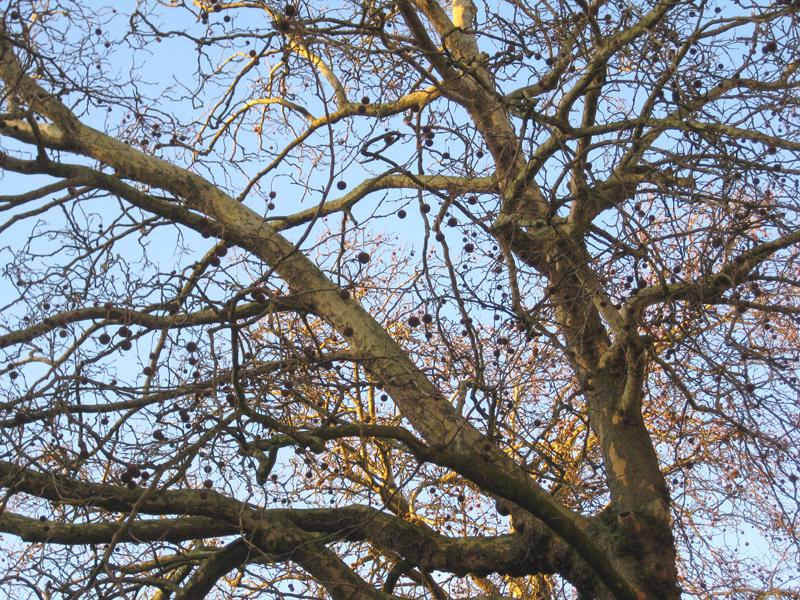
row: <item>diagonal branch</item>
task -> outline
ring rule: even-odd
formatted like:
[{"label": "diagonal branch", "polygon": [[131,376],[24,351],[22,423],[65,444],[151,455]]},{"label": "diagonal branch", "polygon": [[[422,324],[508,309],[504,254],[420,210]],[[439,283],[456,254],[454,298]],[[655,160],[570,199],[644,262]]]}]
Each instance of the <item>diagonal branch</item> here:
[{"label": "diagonal branch", "polygon": [[759,245],[742,253],[721,267],[716,273],[695,281],[673,283],[648,287],[640,290],[622,309],[623,318],[630,323],[636,322],[646,307],[667,300],[693,300],[705,303],[716,303],[723,293],[745,281],[747,277],[757,266],[779,250],[800,243],[800,229],[792,233]]}]

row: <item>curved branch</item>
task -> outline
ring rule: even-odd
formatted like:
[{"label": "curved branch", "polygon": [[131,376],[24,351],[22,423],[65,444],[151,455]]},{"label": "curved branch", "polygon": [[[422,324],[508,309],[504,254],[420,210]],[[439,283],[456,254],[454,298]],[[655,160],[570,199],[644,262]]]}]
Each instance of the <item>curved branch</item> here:
[{"label": "curved branch", "polygon": [[392,189],[436,190],[445,190],[454,194],[475,193],[491,193],[497,191],[497,186],[493,177],[482,177],[470,178],[453,176],[431,175],[416,175],[394,174],[390,173],[366,180],[340,199],[332,200],[319,207],[313,207],[292,215],[278,218],[270,222],[276,231],[288,229],[334,213],[348,211],[360,201],[371,193],[381,190]]},{"label": "curved branch", "polygon": [[[191,313],[163,316],[158,316],[147,312],[111,307],[88,307],[54,314],[38,324],[0,336],[0,349],[13,344],[25,343],[67,324],[90,320],[102,320],[101,326],[106,326],[113,323],[132,324],[152,329],[174,329],[216,323],[222,320],[231,320],[229,315],[209,308]],[[274,297],[262,302],[255,302],[238,305],[232,320],[244,319],[256,316],[267,310],[275,310],[303,313],[307,312],[306,308],[286,297]],[[168,301],[157,308],[161,310],[170,305]]]},{"label": "curved branch", "polygon": [[[235,534],[255,535],[269,533],[273,536],[289,527],[305,534],[319,535],[314,540],[325,544],[343,540],[368,542],[378,547],[404,557],[423,570],[459,573],[523,575],[533,569],[545,573],[555,572],[556,567],[570,551],[553,545],[552,536],[544,530],[535,535],[509,534],[490,537],[454,538],[442,535],[429,528],[367,506],[323,509],[261,509],[208,490],[185,490],[163,491],[144,489],[130,489],[117,485],[81,482],[20,467],[0,460],[0,486],[15,492],[22,492],[61,504],[94,507],[124,513],[136,508],[141,514],[159,515],[182,514],[179,518],[132,521],[117,541],[140,543],[157,540],[174,541]],[[0,516],[0,531],[16,535],[27,541],[64,544],[106,543],[119,534],[120,523],[63,524],[51,521],[42,521],[7,512]]]}]

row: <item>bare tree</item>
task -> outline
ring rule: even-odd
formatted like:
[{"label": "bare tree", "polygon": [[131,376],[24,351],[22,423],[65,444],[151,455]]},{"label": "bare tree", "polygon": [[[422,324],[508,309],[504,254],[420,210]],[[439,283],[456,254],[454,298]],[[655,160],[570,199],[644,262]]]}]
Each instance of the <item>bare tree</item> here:
[{"label": "bare tree", "polygon": [[471,0],[169,1],[7,0],[0,16],[0,128],[3,382],[0,409],[0,531],[4,532],[3,593],[16,598],[561,598],[798,597],[799,356],[798,2],[695,0],[509,0],[475,5]]}]

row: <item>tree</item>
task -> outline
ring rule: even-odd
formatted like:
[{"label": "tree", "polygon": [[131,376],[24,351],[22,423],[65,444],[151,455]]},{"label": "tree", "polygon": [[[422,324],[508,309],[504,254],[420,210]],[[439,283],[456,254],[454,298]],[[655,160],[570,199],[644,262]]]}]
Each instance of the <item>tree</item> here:
[{"label": "tree", "polygon": [[4,298],[0,530],[8,553],[2,587],[11,597],[262,598],[560,598],[797,597],[798,412],[798,208],[798,2],[653,0],[533,1],[346,0],[318,2],[142,0],[136,3],[10,0],[0,22]]}]

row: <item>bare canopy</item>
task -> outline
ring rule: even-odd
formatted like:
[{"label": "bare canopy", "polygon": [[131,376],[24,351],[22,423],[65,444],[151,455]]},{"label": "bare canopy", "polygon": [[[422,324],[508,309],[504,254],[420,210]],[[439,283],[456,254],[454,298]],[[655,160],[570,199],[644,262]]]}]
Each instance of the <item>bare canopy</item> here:
[{"label": "bare canopy", "polygon": [[6,551],[0,587],[9,597],[472,599],[798,597],[798,510],[800,261],[798,3],[624,0],[486,2],[425,0],[52,2],[12,0],[0,11],[0,261],[1,265],[0,530]]}]

